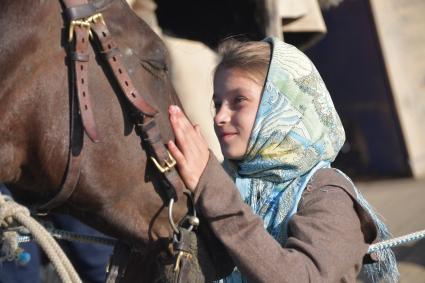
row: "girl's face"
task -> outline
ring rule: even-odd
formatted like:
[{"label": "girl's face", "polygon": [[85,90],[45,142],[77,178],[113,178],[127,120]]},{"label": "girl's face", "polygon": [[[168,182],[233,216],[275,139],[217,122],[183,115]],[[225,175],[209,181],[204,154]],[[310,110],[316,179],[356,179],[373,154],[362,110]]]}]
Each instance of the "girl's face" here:
[{"label": "girl's face", "polygon": [[214,129],[220,143],[222,152],[225,158],[235,160],[242,160],[247,150],[248,143],[255,120],[262,93],[263,85],[256,82],[250,74],[238,68],[220,68],[216,73],[214,79],[214,93],[213,97],[216,113],[214,119]]}]

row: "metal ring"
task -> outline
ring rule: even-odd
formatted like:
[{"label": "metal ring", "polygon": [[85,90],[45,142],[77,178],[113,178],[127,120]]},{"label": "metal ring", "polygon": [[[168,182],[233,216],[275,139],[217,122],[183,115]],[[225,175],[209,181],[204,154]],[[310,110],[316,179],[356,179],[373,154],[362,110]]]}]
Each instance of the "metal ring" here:
[{"label": "metal ring", "polygon": [[171,198],[169,202],[168,215],[170,225],[175,233],[178,234],[180,233],[179,229],[177,227],[174,222],[172,213],[174,201],[174,198]]},{"label": "metal ring", "polygon": [[[178,234],[181,232],[179,230],[173,219],[173,212],[174,198],[171,198],[169,202],[168,211],[168,216],[170,225],[175,233]],[[190,194],[185,192],[190,200],[192,207],[193,215],[186,216],[184,219],[188,219],[191,217],[197,218],[197,216],[194,204],[193,199]],[[188,231],[192,231],[195,225],[193,225],[189,220],[190,225],[187,229]],[[199,223],[199,218],[198,221]]]}]

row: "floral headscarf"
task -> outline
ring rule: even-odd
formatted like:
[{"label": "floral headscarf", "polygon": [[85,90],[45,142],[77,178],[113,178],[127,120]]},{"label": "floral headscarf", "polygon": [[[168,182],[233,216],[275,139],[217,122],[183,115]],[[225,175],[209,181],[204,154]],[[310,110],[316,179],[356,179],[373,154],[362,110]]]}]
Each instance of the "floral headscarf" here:
[{"label": "floral headscarf", "polygon": [[279,242],[283,243],[286,237],[286,223],[295,211],[302,193],[311,176],[320,168],[327,167],[335,158],[343,144],[345,137],[344,131],[329,94],[319,74],[311,61],[301,52],[296,48],[277,39],[268,38],[265,40],[272,44],[271,60],[260,104],[248,145],[247,153],[243,160],[237,163],[236,184],[240,191],[244,200],[253,208],[254,212],[263,218],[266,228]]}]

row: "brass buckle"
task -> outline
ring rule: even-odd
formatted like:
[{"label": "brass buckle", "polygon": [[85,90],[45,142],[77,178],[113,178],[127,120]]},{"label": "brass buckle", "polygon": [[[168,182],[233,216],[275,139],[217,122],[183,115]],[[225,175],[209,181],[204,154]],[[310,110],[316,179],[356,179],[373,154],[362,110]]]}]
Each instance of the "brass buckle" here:
[{"label": "brass buckle", "polygon": [[163,167],[155,158],[151,156],[151,160],[153,161],[155,165],[161,173],[164,173],[170,170],[176,165],[176,161],[172,156],[168,150],[167,151],[169,160],[164,160],[164,163],[167,165]]},{"label": "brass buckle", "polygon": [[75,26],[85,27],[88,31],[91,38],[92,36],[92,34],[90,29],[91,27],[91,23],[96,23],[101,22],[102,24],[106,24],[105,23],[102,13],[98,13],[94,15],[87,18],[83,20],[75,20],[71,21],[69,29],[69,34],[68,39],[70,43],[73,39],[74,32]]},{"label": "brass buckle", "polygon": [[105,22],[102,14],[100,13],[98,13],[86,19],[85,21],[90,23],[90,22],[94,23],[98,23],[99,21],[103,24],[105,24]]},{"label": "brass buckle", "polygon": [[82,27],[87,28],[88,31],[91,36],[90,25],[90,23],[85,21],[79,20],[73,20],[75,21],[71,21],[69,28],[69,32],[68,41],[71,42],[72,42],[74,34],[74,30],[76,26],[78,26]]},{"label": "brass buckle", "polygon": [[190,260],[191,258],[192,260],[192,254],[189,253],[184,251],[180,251],[177,256],[174,269],[174,272],[179,272],[180,269],[181,259],[184,257]]}]

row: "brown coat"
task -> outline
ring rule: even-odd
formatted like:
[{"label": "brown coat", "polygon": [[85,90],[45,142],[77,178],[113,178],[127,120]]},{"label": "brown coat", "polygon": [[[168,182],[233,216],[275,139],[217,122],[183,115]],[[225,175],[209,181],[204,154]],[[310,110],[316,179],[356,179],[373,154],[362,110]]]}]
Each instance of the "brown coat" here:
[{"label": "brown coat", "polygon": [[346,178],[333,169],[320,169],[312,178],[306,188],[298,207],[298,211],[289,222],[289,239],[283,247],[264,229],[262,219],[253,213],[250,207],[243,202],[232,180],[223,171],[219,162],[211,155],[195,193],[195,199],[197,207],[219,240],[223,243],[234,262],[245,277],[251,282],[354,282],[361,268],[362,262],[369,245],[376,237],[376,230],[369,217],[355,200],[355,194],[351,184]]}]

